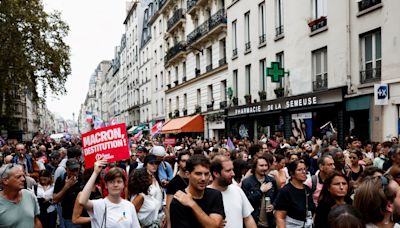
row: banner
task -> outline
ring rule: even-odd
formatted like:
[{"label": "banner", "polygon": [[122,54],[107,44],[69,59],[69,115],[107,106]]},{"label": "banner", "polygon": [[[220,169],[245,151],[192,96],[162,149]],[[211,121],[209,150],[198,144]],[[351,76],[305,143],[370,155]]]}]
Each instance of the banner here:
[{"label": "banner", "polygon": [[93,117],[93,116],[92,112],[86,111],[86,120],[88,123],[92,123]]},{"label": "banner", "polygon": [[122,160],[129,159],[129,152],[128,143],[125,124],[123,123],[91,131],[82,135],[82,149],[84,154],[85,164],[85,168],[90,168],[94,166],[95,161],[106,158],[107,162],[112,162]]},{"label": "banner", "polygon": [[176,142],[176,138],[165,138],[164,140],[164,144],[165,146],[172,145],[170,146],[175,146]]}]

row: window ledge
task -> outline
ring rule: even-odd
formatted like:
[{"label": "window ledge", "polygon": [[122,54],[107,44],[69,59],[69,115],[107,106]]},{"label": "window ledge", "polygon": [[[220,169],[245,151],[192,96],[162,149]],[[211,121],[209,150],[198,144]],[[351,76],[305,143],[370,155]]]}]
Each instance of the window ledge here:
[{"label": "window ledge", "polygon": [[375,84],[381,80],[378,80],[376,81],[371,82],[360,84],[356,87],[359,89],[360,89],[372,87],[374,87],[374,83]]},{"label": "window ledge", "polygon": [[282,34],[278,34],[280,35],[275,36],[274,41],[277,41],[283,39],[285,36],[283,32]]},{"label": "window ledge", "polygon": [[236,55],[232,56],[232,60],[239,58],[238,57],[237,53]]},{"label": "window ledge", "polygon": [[309,36],[311,37],[318,34],[328,30],[328,26],[324,26],[324,27],[318,29],[310,33]]},{"label": "window ledge", "polygon": [[359,17],[369,13],[370,12],[371,12],[383,7],[383,3],[380,3],[364,10],[360,11],[356,14],[356,17]]},{"label": "window ledge", "polygon": [[246,55],[250,53],[251,53],[251,49],[252,48],[248,49],[244,52],[244,55]]},{"label": "window ledge", "polygon": [[258,47],[259,49],[265,47],[267,45],[266,41],[264,42],[259,44]]}]

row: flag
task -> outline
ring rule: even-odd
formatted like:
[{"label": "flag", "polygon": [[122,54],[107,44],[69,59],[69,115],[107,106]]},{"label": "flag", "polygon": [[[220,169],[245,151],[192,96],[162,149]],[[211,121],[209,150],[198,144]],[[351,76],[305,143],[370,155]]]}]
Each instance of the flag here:
[{"label": "flag", "polygon": [[105,126],[104,122],[100,119],[98,119],[96,118],[94,122],[94,129],[96,129],[100,128],[105,127]]},{"label": "flag", "polygon": [[116,124],[116,120],[114,115],[110,120],[109,122],[109,126],[115,125]]},{"label": "flag", "polygon": [[229,136],[227,142],[227,146],[230,150],[234,150],[235,148],[235,147],[231,139],[230,138]]},{"label": "flag", "polygon": [[142,134],[142,130],[141,130],[133,136],[132,140],[136,141],[140,141],[143,135]]},{"label": "flag", "polygon": [[86,120],[88,123],[92,123],[93,120],[93,116],[92,112],[86,111]]},{"label": "flag", "polygon": [[163,123],[164,122],[160,121],[158,122],[152,126],[151,131],[151,136],[153,137],[158,134],[159,134],[162,128],[163,124]]}]

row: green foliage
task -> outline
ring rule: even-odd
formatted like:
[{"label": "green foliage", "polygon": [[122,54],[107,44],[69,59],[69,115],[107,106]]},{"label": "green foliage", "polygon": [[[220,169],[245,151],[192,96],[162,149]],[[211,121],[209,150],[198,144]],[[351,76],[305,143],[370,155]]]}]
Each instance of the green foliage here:
[{"label": "green foliage", "polygon": [[22,96],[26,94],[31,95],[34,101],[38,101],[40,95],[45,97],[49,90],[58,95],[66,93],[65,84],[67,77],[71,72],[70,61],[70,47],[63,41],[68,33],[69,29],[68,25],[62,21],[59,12],[48,13],[43,10],[43,3],[39,0],[0,0],[0,122],[2,122],[11,115],[10,110],[11,105]]}]

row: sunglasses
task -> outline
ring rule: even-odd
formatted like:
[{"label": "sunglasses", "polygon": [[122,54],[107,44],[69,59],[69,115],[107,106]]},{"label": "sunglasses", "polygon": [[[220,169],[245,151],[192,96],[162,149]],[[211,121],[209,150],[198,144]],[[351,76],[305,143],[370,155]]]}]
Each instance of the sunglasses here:
[{"label": "sunglasses", "polygon": [[0,177],[0,180],[2,180],[5,174],[6,173],[8,173],[6,172],[12,169],[12,168],[16,166],[13,162],[12,164],[7,165],[7,166],[4,170]]}]

